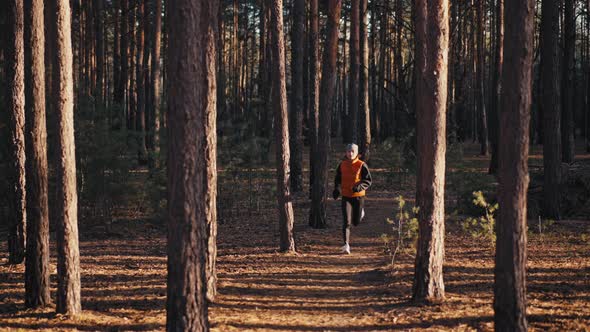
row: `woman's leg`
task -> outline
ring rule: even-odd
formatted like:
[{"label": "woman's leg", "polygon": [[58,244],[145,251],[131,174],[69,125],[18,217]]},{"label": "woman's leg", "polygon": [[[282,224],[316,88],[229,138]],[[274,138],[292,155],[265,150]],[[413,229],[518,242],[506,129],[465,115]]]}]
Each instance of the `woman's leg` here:
[{"label": "woman's leg", "polygon": [[352,199],[347,197],[342,197],[342,205],[343,227],[342,226],[343,233],[343,240],[345,244],[349,244],[350,235],[350,231],[353,213]]},{"label": "woman's leg", "polygon": [[357,197],[352,199],[353,200],[352,205],[352,222],[354,226],[358,226],[362,218],[362,213],[364,206],[364,201],[365,197]]}]

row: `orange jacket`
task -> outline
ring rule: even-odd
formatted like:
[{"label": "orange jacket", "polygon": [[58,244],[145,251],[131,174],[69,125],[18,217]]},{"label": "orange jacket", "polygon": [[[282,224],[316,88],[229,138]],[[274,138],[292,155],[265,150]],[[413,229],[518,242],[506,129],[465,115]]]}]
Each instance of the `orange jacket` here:
[{"label": "orange jacket", "polygon": [[353,161],[346,158],[340,163],[336,171],[335,184],[335,188],[341,187],[342,196],[347,197],[360,197],[365,196],[365,191],[370,187],[372,180],[368,167],[364,162],[357,157]]}]

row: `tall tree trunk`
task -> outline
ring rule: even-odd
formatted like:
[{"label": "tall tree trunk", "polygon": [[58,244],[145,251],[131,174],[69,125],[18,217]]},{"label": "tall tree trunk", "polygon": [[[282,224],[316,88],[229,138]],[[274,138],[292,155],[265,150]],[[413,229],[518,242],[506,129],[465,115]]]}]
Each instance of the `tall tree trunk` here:
[{"label": "tall tree trunk", "polygon": [[500,206],[498,222],[496,228],[497,241],[496,246],[496,258],[494,292],[495,331],[527,331],[526,312],[526,287],[525,283],[526,253],[526,240],[527,190],[529,182],[528,169],[529,132],[531,97],[531,81],[533,50],[534,16],[534,0],[525,1],[507,1],[505,9],[505,38],[504,57],[505,61],[502,74],[502,86],[500,120],[499,171],[498,201]]},{"label": "tall tree trunk", "polygon": [[9,149],[10,163],[8,168],[9,186],[9,222],[8,248],[10,264],[19,264],[23,262],[25,256],[26,230],[26,197],[25,164],[25,97],[24,64],[24,25],[23,0],[10,0],[8,4],[8,16],[9,22],[8,45],[6,57],[7,63],[7,74],[9,95],[8,100],[8,121],[10,140]]},{"label": "tall tree trunk", "polygon": [[491,150],[491,157],[489,169],[489,174],[496,174],[498,166],[498,148],[499,114],[499,99],[501,91],[501,84],[500,75],[502,71],[503,65],[504,28],[504,0],[496,0],[496,24],[495,28],[496,36],[494,58],[493,57],[494,64],[491,71],[492,77],[492,84],[490,96],[490,105],[488,122]]},{"label": "tall tree trunk", "polygon": [[149,141],[152,141],[150,157],[152,160],[151,165],[158,167],[158,159],[160,151],[160,120],[161,94],[160,90],[161,82],[161,76],[160,57],[161,49],[162,9],[162,0],[152,0],[154,16],[152,38],[152,55],[151,80],[152,108],[153,110],[151,118],[151,135],[154,137]]},{"label": "tall tree trunk", "polygon": [[118,104],[121,108],[120,113],[121,127],[125,126],[127,121],[127,103],[125,98],[128,85],[129,75],[128,77],[129,37],[129,27],[128,23],[129,7],[129,0],[119,0],[121,5],[120,27],[120,55],[121,67],[119,83],[114,94],[114,98],[115,104]]},{"label": "tall tree trunk", "polygon": [[95,100],[97,105],[104,106],[104,99],[105,93],[104,88],[105,84],[105,57],[104,36],[103,32],[104,28],[104,12],[103,8],[105,0],[94,0],[94,9],[95,13],[94,20],[96,43],[96,90],[94,94]]},{"label": "tall tree trunk", "polygon": [[[114,45],[113,50],[113,103],[120,106],[120,101],[118,100],[119,94],[120,96],[118,89],[120,89],[121,73],[121,25],[120,4],[122,0],[113,0],[114,22],[114,32],[113,41]],[[111,117],[115,123],[114,127],[118,129],[120,124],[119,121],[118,114],[112,114]]]},{"label": "tall tree trunk", "polygon": [[[270,28],[271,20],[271,12],[268,0],[265,6],[265,17],[266,25],[265,29],[266,39],[264,62],[264,72],[265,82],[272,82],[272,72],[271,65],[272,56],[271,37],[272,29]],[[271,84],[267,84],[265,88],[266,89],[266,93],[264,97],[264,109],[262,131],[263,135],[270,140],[272,136],[271,137],[274,116],[272,106],[272,89],[274,88]],[[266,155],[264,159],[265,161],[269,161],[270,156]]]},{"label": "tall tree trunk", "polygon": [[389,5],[389,1],[383,1],[384,8],[381,8],[379,35],[380,33],[379,46],[379,56],[378,73],[377,106],[375,110],[375,132],[378,140],[384,139],[381,126],[385,111],[385,92],[386,70],[386,56],[388,28],[388,22],[387,15]]},{"label": "tall tree trunk", "polygon": [[419,207],[419,233],[415,265],[415,271],[413,287],[413,299],[417,302],[441,302],[445,296],[443,277],[444,245],[444,194],[445,172],[447,75],[449,35],[448,0],[415,0],[416,60],[416,102],[418,165],[416,202]]},{"label": "tall tree trunk", "polygon": [[279,217],[280,243],[280,250],[284,252],[295,252],[295,245],[293,233],[294,217],[291,199],[289,177],[289,157],[290,153],[289,148],[289,135],[288,112],[286,86],[285,63],[285,53],[283,29],[283,7],[282,0],[272,0],[269,2],[271,13],[271,37],[272,59],[271,63],[272,67],[272,103],[275,110],[275,132],[277,175],[277,197]]},{"label": "tall tree trunk", "polygon": [[392,88],[396,90],[392,104],[395,105],[391,114],[391,129],[396,138],[399,138],[399,132],[398,128],[403,127],[397,122],[400,117],[396,117],[397,114],[403,114],[405,106],[401,101],[407,97],[402,94],[405,89],[405,85],[403,73],[403,51],[404,15],[403,0],[398,0],[395,6],[396,24],[396,44],[397,46],[394,53],[394,79],[397,86]]},{"label": "tall tree trunk", "polygon": [[319,119],[317,148],[312,157],[318,161],[314,165],[314,175],[312,187],[312,197],[310,219],[310,225],[315,228],[325,228],[327,224],[326,217],[326,195],[328,180],[328,157],[330,153],[331,120],[336,84],[336,62],[338,51],[338,40],[340,16],[342,4],[342,0],[329,0],[328,5],[327,35],[324,50],[322,69],[319,109]]},{"label": "tall tree trunk", "polygon": [[46,117],[45,108],[44,47],[43,0],[25,0],[24,4],[25,88],[26,101],[25,105],[26,131],[26,198],[27,230],[25,276],[25,305],[30,308],[44,306],[50,304],[49,274],[49,231],[48,208],[48,181]]},{"label": "tall tree trunk", "polygon": [[543,104],[543,154],[544,176],[543,199],[543,215],[547,218],[560,219],[559,207],[560,201],[561,167],[560,121],[561,123],[559,72],[559,3],[553,0],[543,0],[542,5],[541,31],[542,37],[541,47],[542,65],[541,69]]},{"label": "tall tree trunk", "polygon": [[376,49],[375,42],[376,44],[377,26],[376,22],[377,10],[377,2],[372,0],[370,9],[371,15],[370,14],[371,33],[369,39],[370,46],[369,47],[370,53],[369,57],[370,61],[369,76],[369,86],[370,84],[369,92],[370,106],[371,116],[369,120],[371,132],[374,133],[373,128],[375,110],[377,109],[376,104],[377,86],[376,57]]},{"label": "tall tree trunk", "polygon": [[93,71],[94,71],[92,55],[93,55],[93,42],[95,41],[94,30],[92,16],[92,1],[85,1],[83,6],[84,10],[85,25],[84,27],[85,35],[84,33],[85,40],[85,74],[84,78],[85,82],[85,89],[84,93],[87,98],[91,96],[94,91],[92,76]]},{"label": "tall tree trunk", "polygon": [[[227,76],[226,72],[227,65],[225,47],[225,42],[226,38],[225,33],[225,23],[223,17],[225,10],[225,5],[223,1],[219,4],[218,36],[217,47],[218,51],[217,66],[218,71],[217,78],[217,108],[218,118],[221,122],[224,120],[226,100],[226,96],[225,89]],[[261,34],[260,46],[262,49],[262,32]],[[262,23],[264,18],[260,18]],[[258,75],[261,75],[260,70]],[[259,86],[259,93],[260,91],[260,84]]]},{"label": "tall tree trunk", "polygon": [[480,154],[483,155],[488,155],[488,136],[487,113],[484,95],[485,65],[485,60],[484,25],[485,17],[484,4],[485,0],[477,0],[477,57],[476,80],[476,92],[477,106],[479,113],[479,132]]},{"label": "tall tree trunk", "polygon": [[305,0],[295,0],[293,3],[293,10],[292,14],[293,18],[291,55],[292,67],[292,89],[290,117],[290,146],[292,153],[290,157],[291,181],[291,187],[294,192],[299,192],[303,190],[303,178],[302,174],[303,156],[303,142],[302,138],[304,103],[303,97],[304,93],[303,75],[303,68],[305,32]]},{"label": "tall tree trunk", "polygon": [[202,0],[171,0],[167,4],[169,42],[167,61],[167,70],[170,75],[167,81],[168,129],[168,276],[167,287],[167,331],[190,330],[205,331],[209,330],[207,295],[207,259],[209,252],[208,228],[215,219],[216,180],[216,160],[215,155],[216,137],[215,118],[216,114],[215,33],[217,26],[218,2]]},{"label": "tall tree trunk", "polygon": [[367,162],[370,157],[371,133],[371,126],[369,102],[369,61],[368,20],[368,0],[361,0],[360,5],[361,16],[360,37],[360,56],[361,60],[359,97],[360,99],[359,108],[361,122],[360,129],[360,141],[361,145],[360,152],[364,161]]},{"label": "tall tree trunk", "polygon": [[[310,156],[316,156],[318,149],[318,130],[319,122],[320,70],[319,31],[319,13],[318,0],[311,0],[310,7],[310,124],[309,128],[310,132]],[[317,167],[317,160],[310,157],[310,187],[310,198],[313,192],[314,175]],[[310,217],[309,223],[312,225],[313,218]]]},{"label": "tall tree trunk", "polygon": [[575,25],[574,0],[565,0],[563,37],[564,41],[564,59],[563,63],[562,100],[563,107],[562,112],[562,161],[566,163],[573,163],[575,152],[574,127],[574,93],[575,89],[574,82],[575,58]]},{"label": "tall tree trunk", "polygon": [[233,0],[233,29],[232,42],[231,53],[232,51],[231,59],[232,81],[232,95],[233,99],[232,106],[232,112],[231,117],[235,120],[237,116],[240,109],[239,100],[239,79],[240,81],[239,65],[239,4],[238,0]]},{"label": "tall tree trunk", "polygon": [[137,4],[138,8],[137,16],[139,23],[137,28],[136,55],[136,81],[137,109],[136,126],[138,138],[138,159],[140,164],[147,164],[146,127],[145,129],[146,121],[146,106],[145,81],[145,77],[146,75],[144,59],[145,46],[145,31],[146,29],[144,17],[145,13],[145,0],[142,0]]},{"label": "tall tree trunk", "polygon": [[348,138],[348,143],[358,143],[359,135],[358,136],[359,102],[359,84],[360,50],[360,42],[359,38],[360,30],[360,0],[351,0],[351,15],[350,38],[349,46],[350,48],[350,66],[349,87],[348,120],[347,127],[349,128],[349,132],[344,136]]},{"label": "tall tree trunk", "polygon": [[[204,44],[206,44],[206,67],[209,85],[208,90],[209,96],[207,97],[210,101],[207,108],[204,109],[204,114],[201,121],[204,125],[200,128],[204,134],[205,141],[200,148],[200,152],[204,157],[204,164],[209,166],[205,168],[205,186],[205,216],[207,224],[207,232],[206,273],[207,291],[206,296],[209,302],[214,302],[218,293],[217,288],[217,271],[216,267],[217,253],[217,142],[217,91],[216,70],[217,48],[218,24],[217,20],[222,20],[218,15],[215,19],[211,21]],[[214,16],[218,14],[221,4],[209,4],[208,15]]]},{"label": "tall tree trunk", "polygon": [[56,220],[58,261],[57,265],[58,275],[57,300],[57,313],[76,315],[81,312],[81,297],[78,231],[76,173],[75,147],[74,136],[74,121],[73,78],[72,65],[73,59],[71,37],[71,16],[69,0],[56,0],[55,5],[56,21],[56,46],[57,64],[54,69],[56,110],[58,119],[58,137],[57,144],[60,157],[56,166],[58,182],[58,220]]},{"label": "tall tree trunk", "polygon": [[268,98],[269,86],[267,76],[268,75],[266,66],[267,60],[268,34],[268,28],[267,30],[268,22],[267,18],[268,6],[265,0],[261,0],[260,11],[260,17],[259,28],[260,32],[258,64],[258,73],[259,97],[264,105],[257,119],[261,120],[257,123],[256,123],[258,135],[262,136],[268,134],[263,132],[265,126],[267,115],[267,107],[266,103]]},{"label": "tall tree trunk", "polygon": [[341,61],[337,61],[336,96],[335,109],[337,115],[332,117],[332,137],[340,136],[344,142],[352,142],[352,134],[350,117],[348,105],[348,95],[350,84],[350,80],[347,84],[347,78],[350,77],[348,71],[347,60],[350,61],[350,56],[347,56],[347,50],[350,50],[349,30],[348,25],[349,20],[347,16],[348,12],[346,10],[342,12],[343,25],[341,28],[341,32],[344,37],[338,41],[342,43],[340,47],[342,50]]},{"label": "tall tree trunk", "polygon": [[135,64],[136,62],[135,58],[137,50],[136,34],[137,32],[136,21],[137,5],[130,5],[128,17],[129,41],[128,68],[127,104],[128,128],[130,130],[137,130],[137,94],[136,81],[137,77]]}]

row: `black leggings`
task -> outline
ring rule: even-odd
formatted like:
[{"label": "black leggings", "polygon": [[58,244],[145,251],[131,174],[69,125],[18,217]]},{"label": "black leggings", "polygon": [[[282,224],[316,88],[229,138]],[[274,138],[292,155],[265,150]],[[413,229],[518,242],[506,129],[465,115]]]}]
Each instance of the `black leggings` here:
[{"label": "black leggings", "polygon": [[349,244],[351,224],[356,226],[360,223],[361,219],[361,212],[364,206],[364,201],[365,197],[344,197],[343,195],[341,205],[342,209],[343,221],[343,241],[347,244]]}]

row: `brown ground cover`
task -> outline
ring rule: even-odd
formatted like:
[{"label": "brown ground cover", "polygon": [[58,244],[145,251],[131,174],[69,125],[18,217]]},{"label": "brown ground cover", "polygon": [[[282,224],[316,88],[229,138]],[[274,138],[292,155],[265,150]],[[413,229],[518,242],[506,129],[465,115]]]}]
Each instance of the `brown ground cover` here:
[{"label": "brown ground cover", "polygon": [[[210,308],[210,320],[213,331],[379,331],[402,330],[493,330],[493,279],[494,249],[492,241],[473,238],[461,231],[457,221],[462,217],[450,217],[447,223],[445,276],[446,302],[435,306],[415,306],[410,301],[414,259],[409,251],[399,255],[393,265],[379,236],[390,229],[384,220],[394,214],[394,197],[401,194],[411,199],[414,190],[411,179],[391,185],[382,180],[387,170],[376,167],[373,176],[376,180],[366,204],[367,217],[352,231],[352,255],[339,254],[341,238],[339,202],[329,201],[329,229],[315,230],[307,227],[308,202],[304,195],[295,196],[297,255],[278,254],[278,230],[272,196],[247,213],[222,215],[233,216],[220,221],[218,274],[220,296]],[[75,319],[55,315],[53,309],[25,310],[23,302],[23,266],[7,266],[6,243],[0,244],[0,330],[163,330],[165,326],[166,268],[165,228],[157,223],[130,218],[117,220],[106,234],[103,228],[81,226],[81,247],[83,315]],[[527,277],[529,326],[531,330],[590,331],[590,222],[566,220],[556,223],[541,235],[532,226],[529,235]],[[55,255],[52,255],[52,286],[56,285]],[[457,195],[449,185],[449,211]],[[483,158],[473,158],[471,166],[482,168]],[[272,176],[267,176],[269,187],[273,185]]]}]

